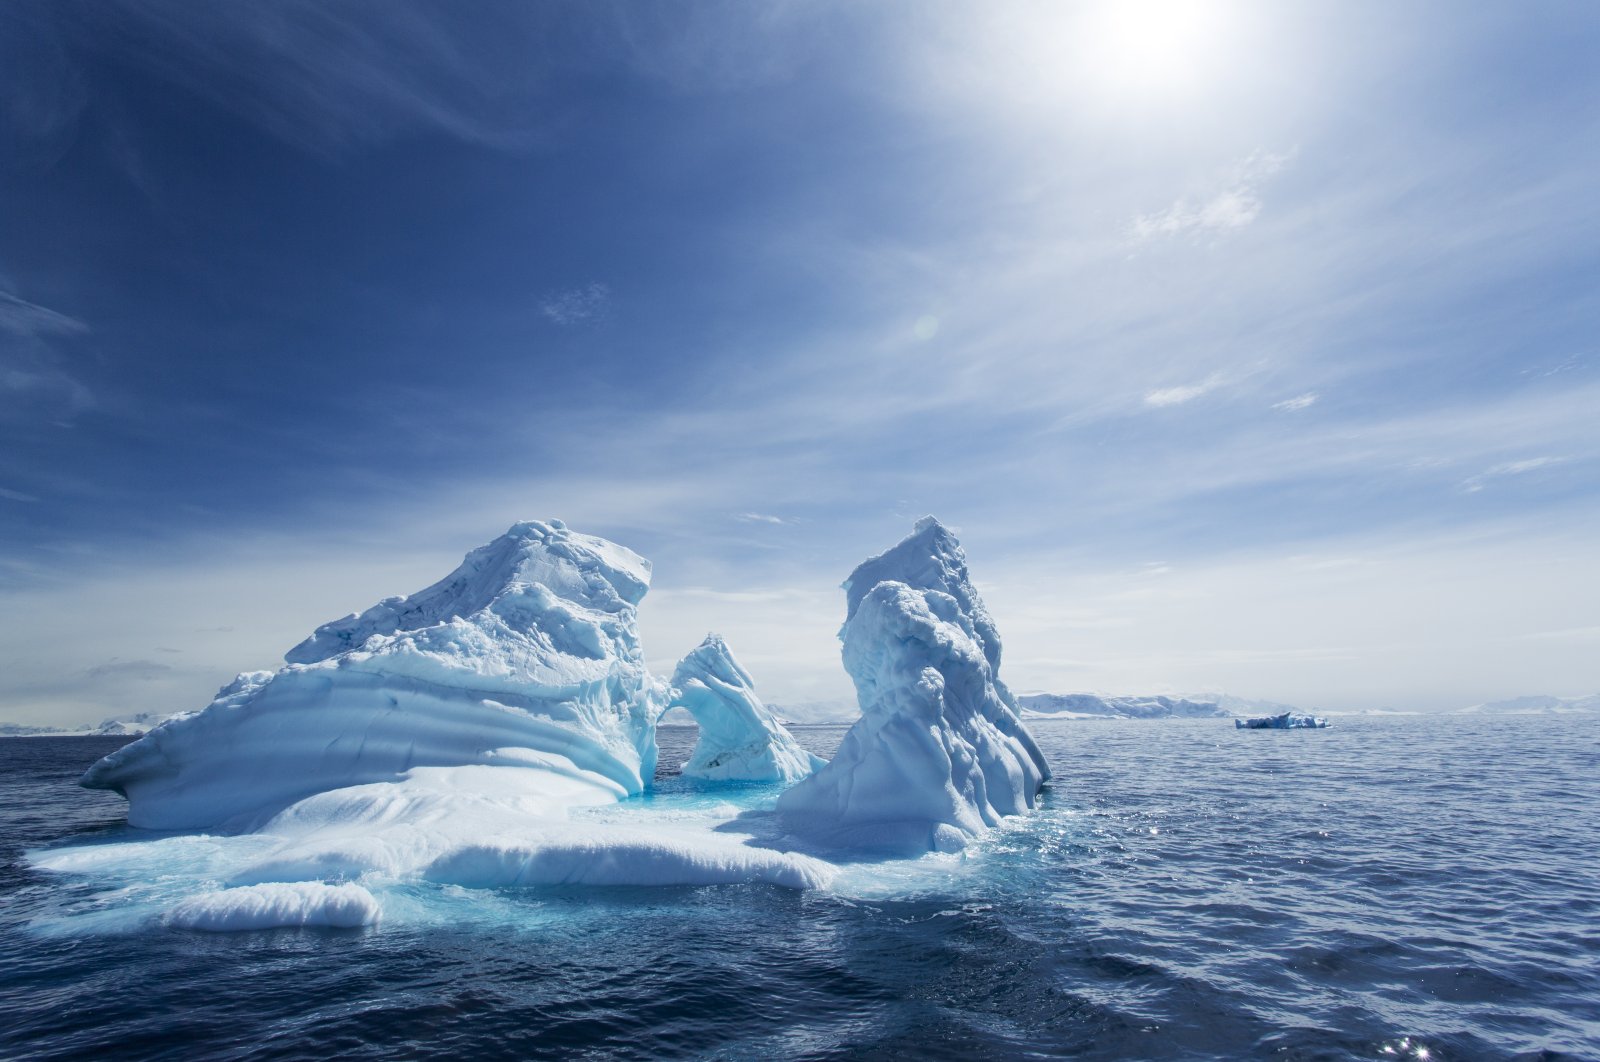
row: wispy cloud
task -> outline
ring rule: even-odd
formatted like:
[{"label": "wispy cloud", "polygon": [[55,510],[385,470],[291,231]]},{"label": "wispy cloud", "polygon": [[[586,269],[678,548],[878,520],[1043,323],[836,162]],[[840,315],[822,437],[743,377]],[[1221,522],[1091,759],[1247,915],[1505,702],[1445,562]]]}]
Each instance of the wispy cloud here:
[{"label": "wispy cloud", "polygon": [[22,299],[8,292],[0,291],[0,329],[19,335],[72,334],[87,332],[89,327],[80,321],[51,309]]},{"label": "wispy cloud", "polygon": [[[529,126],[538,113],[531,105],[546,49],[559,48],[542,12],[512,19],[480,20],[424,5],[388,4],[379,18],[359,6],[344,8],[297,0],[261,5],[191,5],[170,0],[107,0],[85,26],[65,6],[53,33],[65,56],[82,47],[112,55],[197,94],[289,142],[327,154],[420,129],[436,130],[472,142],[517,145],[530,140]],[[65,110],[61,120],[76,123],[79,110]]]},{"label": "wispy cloud", "polygon": [[742,512],[735,517],[740,521],[751,523],[762,523],[776,525],[786,525],[794,523],[793,519],[767,514],[755,512]]},{"label": "wispy cloud", "polygon": [[26,503],[35,503],[39,500],[36,496],[2,487],[0,487],[0,497],[12,501]]},{"label": "wispy cloud", "polygon": [[1144,396],[1144,402],[1148,405],[1156,407],[1166,407],[1184,404],[1213,391],[1221,385],[1222,381],[1220,374],[1214,374],[1204,380],[1192,384],[1176,386],[1149,391]]},{"label": "wispy cloud", "polygon": [[1303,410],[1311,406],[1317,401],[1319,396],[1316,392],[1308,392],[1298,396],[1275,403],[1270,407],[1277,411],[1288,412],[1295,412]]},{"label": "wispy cloud", "polygon": [[87,668],[83,673],[88,678],[99,680],[137,680],[146,681],[163,676],[172,671],[171,667],[154,661],[138,659],[124,661],[114,660]]},{"label": "wispy cloud", "polygon": [[594,282],[585,286],[547,293],[543,298],[540,308],[542,314],[559,326],[568,326],[578,324],[595,318],[606,312],[610,304],[612,292],[604,283]]},{"label": "wispy cloud", "polygon": [[76,375],[63,366],[64,359],[54,346],[90,330],[83,322],[0,289],[0,333],[8,333],[15,338],[0,346],[0,423],[47,423],[68,426],[78,414],[96,405],[93,393]]},{"label": "wispy cloud", "polygon": [[1250,225],[1262,211],[1261,186],[1287,163],[1289,155],[1257,152],[1239,163],[1228,186],[1196,199],[1182,198],[1163,211],[1135,216],[1131,226],[1134,239],[1142,241],[1156,238],[1206,233],[1223,233]]},{"label": "wispy cloud", "polygon": [[1463,482],[1463,489],[1469,493],[1482,491],[1492,479],[1521,475],[1565,462],[1568,458],[1557,456],[1541,456],[1533,458],[1496,464],[1469,478]]}]

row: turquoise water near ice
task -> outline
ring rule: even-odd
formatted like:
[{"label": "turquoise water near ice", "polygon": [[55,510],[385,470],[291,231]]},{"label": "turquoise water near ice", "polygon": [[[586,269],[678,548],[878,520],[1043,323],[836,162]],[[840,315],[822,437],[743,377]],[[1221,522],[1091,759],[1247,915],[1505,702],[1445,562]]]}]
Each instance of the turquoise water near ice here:
[{"label": "turquoise water near ice", "polygon": [[[1328,731],[1236,732],[1228,720],[1042,722],[1031,725],[1057,776],[1038,812],[1006,826],[965,856],[848,867],[832,889],[803,893],[772,887],[474,890],[413,886],[384,894],[385,920],[378,928],[210,934],[166,928],[141,904],[138,883],[45,873],[28,864],[25,851],[127,839],[120,798],[71,784],[115,739],[0,739],[0,1058],[575,1058],[1600,1059],[1600,740],[1593,717],[1395,717],[1338,718]],[[653,798],[599,814],[695,816],[724,803],[761,806],[769,790],[706,790],[665,774]],[[844,729],[803,727],[795,733],[813,752],[830,755]],[[694,731],[663,729],[663,764],[682,761]]]}]

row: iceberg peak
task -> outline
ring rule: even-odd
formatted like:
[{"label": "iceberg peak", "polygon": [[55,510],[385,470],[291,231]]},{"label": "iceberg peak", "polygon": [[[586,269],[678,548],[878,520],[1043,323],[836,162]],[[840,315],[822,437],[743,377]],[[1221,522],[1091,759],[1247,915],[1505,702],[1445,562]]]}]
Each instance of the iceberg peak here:
[{"label": "iceberg peak", "polygon": [[527,521],[515,523],[505,534],[467,554],[461,565],[443,579],[409,596],[386,598],[365,611],[326,623],[285,654],[287,664],[312,664],[362,646],[374,635],[389,636],[425,628],[485,610],[507,595],[517,596],[531,586],[543,586],[553,595],[612,615],[637,605],[649,588],[651,564],[630,550],[603,539],[571,532],[561,520]]},{"label": "iceberg peak", "polygon": [[862,716],[845,737],[834,759],[781,796],[777,808],[788,830],[842,847],[900,851],[957,850],[1005,817],[1031,809],[1049,772],[1044,757],[1021,721],[1015,701],[999,677],[1000,637],[968,574],[965,555],[954,535],[929,516],[895,547],[860,564],[846,581],[847,618],[840,632],[844,664],[855,683]]},{"label": "iceberg peak", "polygon": [[711,780],[792,783],[812,773],[826,762],[804,750],[754,692],[754,681],[719,634],[711,633],[675,667],[668,707],[683,707],[694,716],[700,733],[689,761],[682,766],[685,775]]},{"label": "iceberg peak", "polygon": [[[930,515],[917,520],[912,533],[888,550],[861,563],[843,583],[847,595],[847,626],[866,596],[882,581],[897,581],[918,589],[936,591],[953,597],[960,608],[971,620],[991,671],[997,672],[1000,664],[1001,641],[994,623],[971,581],[964,552],[955,535],[936,518]],[[1003,695],[1010,703],[1010,693]]]}]

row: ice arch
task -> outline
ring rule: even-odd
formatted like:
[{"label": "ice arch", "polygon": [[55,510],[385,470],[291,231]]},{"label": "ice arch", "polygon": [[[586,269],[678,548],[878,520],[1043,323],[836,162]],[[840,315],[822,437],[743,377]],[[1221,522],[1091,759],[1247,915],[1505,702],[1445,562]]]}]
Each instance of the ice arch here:
[{"label": "ice arch", "polygon": [[699,728],[699,738],[683,770],[685,775],[711,780],[779,782],[789,784],[808,776],[827,762],[803,749],[755,694],[753,679],[734,657],[722,637],[713,633],[679,662],[672,678],[672,691],[666,708],[683,707],[693,716]]}]

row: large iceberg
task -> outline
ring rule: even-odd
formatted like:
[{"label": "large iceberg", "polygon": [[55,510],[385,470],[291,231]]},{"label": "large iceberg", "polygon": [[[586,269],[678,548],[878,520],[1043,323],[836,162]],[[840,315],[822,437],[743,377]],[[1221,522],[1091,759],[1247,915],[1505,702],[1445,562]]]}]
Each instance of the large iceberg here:
[{"label": "large iceberg", "polygon": [[[325,625],[288,653],[286,668],[240,675],[202,712],[173,719],[90,767],[81,784],[125,794],[132,826],[252,832],[246,860],[220,879],[226,887],[172,911],[173,923],[208,928],[278,924],[366,924],[377,917],[352,893],[289,884],[378,880],[421,880],[472,887],[545,884],[694,884],[749,880],[810,888],[827,881],[832,868],[812,858],[748,845],[724,833],[668,825],[652,829],[575,821],[575,811],[641,793],[655,772],[655,721],[666,705],[666,689],[646,672],[634,614],[651,577],[648,562],[618,545],[571,531],[558,521],[527,522],[470,554],[455,572],[424,590]],[[88,856],[70,851],[42,857],[39,864],[70,871]]]},{"label": "large iceberg", "polygon": [[[830,764],[804,751],[756,695],[752,678],[715,634],[686,656],[666,683],[647,673],[635,613],[649,586],[650,565],[630,550],[552,522],[520,522],[431,587],[324,625],[286,654],[286,667],[240,675],[202,711],[173,717],[88,769],[81,784],[125,794],[133,827],[204,832],[52,850],[32,857],[37,866],[62,872],[123,873],[114,868],[189,867],[148,876],[167,924],[200,929],[373,925],[383,917],[384,898],[425,883],[471,889],[535,885],[605,886],[763,882],[800,889],[825,885],[839,868],[788,848],[885,854],[951,851],[1034,803],[1049,771],[998,674],[1001,640],[972,584],[956,538],[930,517],[899,545],[859,566],[848,582],[843,654],[864,713]],[[650,787],[657,756],[656,721],[675,706],[693,714],[701,731],[685,772],[704,779],[796,783],[777,799],[777,816],[728,802],[626,801]]]},{"label": "large iceberg", "polygon": [[844,664],[856,685],[862,717],[847,734],[833,760],[779,797],[778,812],[786,830],[829,846],[899,852],[956,851],[1007,816],[1030,810],[1049,774],[1045,759],[1020,719],[1014,699],[998,675],[1002,646],[994,623],[969,578],[963,551],[955,537],[932,517],[924,517],[906,540],[859,565],[846,582],[847,617],[841,632]]},{"label": "large iceberg", "polygon": [[794,783],[827,762],[803,749],[755,694],[753,678],[736,660],[721,635],[711,634],[677,665],[671,683],[673,689],[668,707],[683,707],[694,717],[700,731],[690,759],[683,766],[684,775],[710,780]]},{"label": "large iceberg", "polygon": [[240,674],[204,711],[170,721],[90,767],[81,784],[125,794],[133,826],[168,829],[248,826],[305,797],[336,788],[399,780],[414,768],[489,765],[528,767],[571,780],[603,800],[639,793],[654,770],[657,691],[644,666],[634,611],[649,585],[650,565],[642,557],[605,540],[572,532],[559,521],[528,521],[471,553],[450,576],[415,594],[385,600],[362,613],[326,624],[285,656],[289,665],[278,671]]}]

